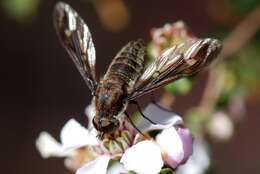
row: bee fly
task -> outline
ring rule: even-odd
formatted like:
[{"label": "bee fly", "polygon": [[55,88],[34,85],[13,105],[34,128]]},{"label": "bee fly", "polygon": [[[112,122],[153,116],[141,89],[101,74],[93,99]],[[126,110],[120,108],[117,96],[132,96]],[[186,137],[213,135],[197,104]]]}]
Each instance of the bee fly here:
[{"label": "bee fly", "polygon": [[218,40],[212,39],[197,39],[192,40],[187,43],[182,43],[175,45],[168,49],[145,68],[144,62],[145,48],[143,41],[139,40],[130,42],[122,48],[113,60],[102,80],[98,81],[95,75],[95,58],[96,60],[95,50],[91,35],[87,26],[79,15],[67,3],[59,2],[56,6],[54,12],[54,23],[58,36],[92,93],[96,109],[96,114],[93,120],[93,124],[101,136],[112,133],[119,127],[119,114],[124,113],[129,117],[125,111],[129,102],[135,102],[137,98],[145,94],[153,91],[164,85],[165,85],[182,77],[196,74],[206,66],[217,56],[221,49],[221,45]]}]

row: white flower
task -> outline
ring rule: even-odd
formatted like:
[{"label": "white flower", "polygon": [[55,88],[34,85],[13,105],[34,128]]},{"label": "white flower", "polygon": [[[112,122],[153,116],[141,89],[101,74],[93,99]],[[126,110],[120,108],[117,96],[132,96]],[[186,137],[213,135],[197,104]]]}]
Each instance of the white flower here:
[{"label": "white flower", "polygon": [[62,129],[61,132],[60,136],[63,149],[64,149],[64,151],[72,149],[74,149],[86,146],[86,145],[95,146],[93,145],[98,145],[98,141],[96,137],[97,136],[96,132],[92,131],[90,131],[84,127],[79,124],[75,119],[70,119],[65,125]]},{"label": "white flower", "polygon": [[128,173],[128,172],[125,168],[122,163],[118,162],[114,162],[111,167],[110,166],[107,172],[107,174],[121,174]]},{"label": "white flower", "polygon": [[85,109],[85,114],[88,118],[89,123],[88,124],[88,129],[92,129],[93,128],[92,119],[93,119],[95,115],[95,111],[96,107],[95,109],[95,103],[93,99],[91,103],[91,104],[88,105]]},{"label": "white flower", "polygon": [[[97,135],[95,131],[90,131],[82,126],[73,119],[69,120],[62,129],[61,134],[61,145],[55,150],[66,152],[70,151],[74,152],[85,147],[87,154],[91,156],[92,162],[90,159],[86,160],[79,160],[82,161],[86,161],[86,164],[80,163],[76,174],[94,174],[98,173],[100,174],[113,171],[113,165],[108,168],[108,164],[112,159],[117,160],[121,158],[120,162],[122,162],[116,166],[121,166],[120,170],[123,171],[131,170],[141,174],[156,174],[160,171],[164,163],[174,168],[186,161],[192,152],[192,138],[190,132],[185,128],[181,127],[183,124],[182,118],[177,115],[160,109],[154,105],[149,105],[143,113],[150,116],[148,117],[158,124],[154,125],[142,117],[135,121],[136,125],[141,132],[146,133],[152,130],[157,130],[162,131],[156,137],[155,139],[145,140],[137,131],[127,127],[120,130],[116,138],[112,140],[106,139],[100,140],[95,136]],[[43,149],[37,146],[40,152],[42,153]],[[67,164],[71,163],[71,161],[67,160]],[[75,166],[69,168],[75,168]]]},{"label": "white flower", "polygon": [[36,141],[36,147],[40,153],[43,158],[54,157],[68,157],[65,161],[65,165],[72,170],[76,170],[85,163],[93,160],[97,155],[91,151],[93,150],[87,147],[96,147],[99,143],[96,137],[96,133],[94,129],[90,131],[82,126],[74,119],[70,119],[64,126],[61,131],[60,135],[61,139],[61,143],[58,143],[49,133],[45,132],[40,133],[40,134]]},{"label": "white flower", "polygon": [[154,58],[159,57],[163,51],[164,50],[174,45],[177,45],[181,43],[188,46],[191,43],[189,42],[195,41],[198,39],[192,35],[189,29],[186,24],[182,21],[178,21],[171,24],[165,24],[164,26],[160,28],[156,28],[152,29],[151,33],[152,37],[152,43],[150,53]]},{"label": "white flower", "polygon": [[110,157],[105,155],[104,155],[102,156],[101,156],[96,159],[95,160],[88,163],[79,169],[77,170],[76,174],[80,174],[84,173],[89,174],[107,174],[107,171],[108,163],[110,159]]},{"label": "white flower", "polygon": [[155,174],[159,173],[163,165],[163,160],[161,154],[161,150],[159,146],[153,141],[149,140],[145,140],[138,143],[127,150],[126,151],[123,155],[120,161],[122,163],[123,163],[126,169],[134,171],[139,174]]},{"label": "white flower", "polygon": [[62,145],[55,140],[49,133],[45,132],[41,132],[39,137],[37,138],[36,142],[36,146],[40,153],[43,158],[56,157],[64,157],[69,155],[71,153],[67,152],[67,153],[62,150]]}]

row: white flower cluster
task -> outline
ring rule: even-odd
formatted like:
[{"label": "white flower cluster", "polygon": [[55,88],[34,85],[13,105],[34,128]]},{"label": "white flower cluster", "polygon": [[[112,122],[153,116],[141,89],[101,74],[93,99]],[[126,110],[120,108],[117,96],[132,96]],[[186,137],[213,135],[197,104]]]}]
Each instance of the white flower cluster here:
[{"label": "white flower cluster", "polygon": [[[96,130],[90,125],[88,129],[82,126],[74,119],[69,120],[62,129],[60,135],[61,143],[58,142],[46,132],[42,132],[36,142],[36,145],[43,158],[54,157],[67,157],[64,164],[71,169],[76,170],[76,174],[104,174],[127,173],[127,171],[133,171],[139,174],[158,174],[164,165],[174,168],[186,162],[192,153],[192,137],[190,131],[186,128],[184,128],[182,119],[176,114],[164,111],[160,109],[156,106],[151,104],[145,109],[144,114],[148,114],[152,119],[159,124],[153,125],[142,117],[139,117],[135,123],[140,130],[145,134],[149,136],[149,139],[145,138],[130,125],[122,126],[118,132],[116,138],[108,140],[109,139],[100,140],[98,139]],[[87,110],[87,114],[90,118],[94,115],[90,106]],[[148,133],[154,130],[159,131],[156,135],[152,137]]]}]

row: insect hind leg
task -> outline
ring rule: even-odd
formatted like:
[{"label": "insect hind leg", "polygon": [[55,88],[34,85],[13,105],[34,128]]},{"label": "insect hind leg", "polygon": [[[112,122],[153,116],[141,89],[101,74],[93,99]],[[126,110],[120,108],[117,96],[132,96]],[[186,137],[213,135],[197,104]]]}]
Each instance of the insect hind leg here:
[{"label": "insect hind leg", "polygon": [[153,124],[157,124],[157,123],[151,120],[151,119],[144,115],[142,111],[140,106],[137,101],[131,101],[130,104],[135,104],[136,105],[138,110],[142,117],[146,119],[148,121]]},{"label": "insect hind leg", "polygon": [[133,127],[143,136],[146,138],[148,137],[144,134],[143,134],[141,130],[140,131],[136,125],[135,125],[130,117],[130,115],[125,111],[124,113]]}]

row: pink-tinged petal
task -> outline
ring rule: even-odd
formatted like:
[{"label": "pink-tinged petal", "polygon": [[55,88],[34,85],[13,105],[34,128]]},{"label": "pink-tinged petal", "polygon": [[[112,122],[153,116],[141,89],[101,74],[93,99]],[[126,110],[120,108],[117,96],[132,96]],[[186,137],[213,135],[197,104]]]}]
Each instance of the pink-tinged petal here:
[{"label": "pink-tinged petal", "polygon": [[182,141],[184,152],[184,157],[182,161],[182,163],[185,163],[188,159],[192,153],[193,151],[193,139],[190,131],[188,130],[190,129],[184,128],[179,127],[177,128],[176,128],[179,135]]},{"label": "pink-tinged petal", "polygon": [[181,162],[184,157],[184,151],[182,141],[179,135],[174,127],[172,127],[162,131],[156,138],[156,141],[160,146],[162,150],[164,161],[173,168],[176,168]]},{"label": "pink-tinged petal", "polygon": [[156,145],[153,141],[149,140],[145,140],[147,141],[142,141],[138,143],[130,148],[126,150],[121,159],[120,162],[124,164],[124,166],[127,170],[131,170],[139,174],[158,174],[163,166],[163,162],[160,149],[158,145]]},{"label": "pink-tinged petal", "polygon": [[98,140],[95,134],[92,133],[84,127],[79,124],[75,119],[71,119],[65,124],[66,125],[62,128],[60,137],[61,137],[62,146],[65,151],[74,149],[85,146],[90,145],[98,145]]},{"label": "pink-tinged petal", "polygon": [[83,147],[85,148],[81,148],[74,150],[72,155],[65,159],[64,163],[67,169],[71,170],[72,171],[76,171],[81,167],[87,163],[94,160],[95,159],[101,155],[95,154],[97,153],[93,151],[92,147]]},{"label": "pink-tinged petal", "polygon": [[139,117],[137,122],[137,126],[140,130],[145,132],[153,130],[159,130],[169,128],[173,126],[179,125],[183,125],[183,121],[181,117],[176,114],[172,112],[165,111],[161,109],[157,106],[153,104],[149,104],[145,109],[143,113],[150,119],[157,124],[153,124],[146,119],[141,116]]},{"label": "pink-tinged petal", "polygon": [[209,151],[206,142],[201,139],[195,139],[194,142],[194,151],[192,155],[189,159],[185,164],[186,165],[179,166],[176,172],[174,173],[179,174],[204,174],[206,169],[209,167],[210,163]]},{"label": "pink-tinged petal", "polygon": [[36,147],[40,153],[43,158],[56,157],[63,157],[68,156],[71,154],[63,151],[61,144],[56,141],[49,133],[45,132],[41,132],[39,136],[36,141]]},{"label": "pink-tinged petal", "polygon": [[167,164],[173,168],[175,168],[186,161],[191,154],[192,152],[192,137],[190,133],[187,129],[183,128],[178,128],[172,127],[162,131],[156,138],[156,141],[160,146],[162,150],[164,160]]},{"label": "pink-tinged petal", "polygon": [[94,160],[88,163],[79,169],[77,170],[76,174],[107,174],[107,169],[110,158],[109,156],[104,155],[102,156],[101,156]]}]

